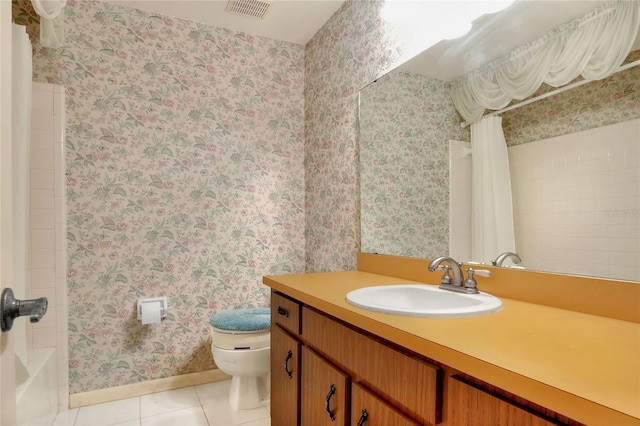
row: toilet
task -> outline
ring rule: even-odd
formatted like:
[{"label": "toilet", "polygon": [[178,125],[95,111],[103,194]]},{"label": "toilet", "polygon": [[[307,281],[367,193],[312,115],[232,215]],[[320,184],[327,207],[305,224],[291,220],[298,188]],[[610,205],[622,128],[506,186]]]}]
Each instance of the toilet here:
[{"label": "toilet", "polygon": [[215,363],[220,370],[232,376],[229,400],[231,407],[235,410],[252,409],[268,404],[270,396],[270,308],[257,308],[255,309],[243,309],[216,313],[211,317],[212,352]]}]

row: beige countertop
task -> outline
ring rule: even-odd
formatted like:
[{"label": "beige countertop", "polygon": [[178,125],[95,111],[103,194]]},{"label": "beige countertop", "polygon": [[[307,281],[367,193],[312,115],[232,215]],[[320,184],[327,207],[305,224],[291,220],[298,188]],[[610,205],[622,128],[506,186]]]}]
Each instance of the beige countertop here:
[{"label": "beige countertop", "polygon": [[609,426],[640,425],[640,324],[503,298],[503,307],[499,312],[467,318],[418,318],[377,313],[354,307],[345,302],[348,291],[369,286],[419,282],[358,271],[341,272],[288,275],[264,277],[264,283],[274,289],[360,328],[470,375],[583,423]]}]

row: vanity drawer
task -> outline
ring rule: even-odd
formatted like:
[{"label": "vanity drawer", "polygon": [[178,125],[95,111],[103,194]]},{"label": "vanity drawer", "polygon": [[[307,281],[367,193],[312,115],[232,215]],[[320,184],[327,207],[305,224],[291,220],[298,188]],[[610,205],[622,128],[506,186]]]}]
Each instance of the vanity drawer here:
[{"label": "vanity drawer", "polygon": [[422,424],[434,425],[440,422],[442,401],[442,369],[399,351],[386,344],[365,335],[309,308],[302,307],[303,327],[302,331],[305,341],[351,375],[356,382],[360,382],[418,421]]},{"label": "vanity drawer", "polygon": [[299,303],[273,291],[272,290],[271,299],[271,319],[272,323],[278,324],[289,331],[297,335],[301,334],[301,323],[300,319],[301,315],[301,307]]}]

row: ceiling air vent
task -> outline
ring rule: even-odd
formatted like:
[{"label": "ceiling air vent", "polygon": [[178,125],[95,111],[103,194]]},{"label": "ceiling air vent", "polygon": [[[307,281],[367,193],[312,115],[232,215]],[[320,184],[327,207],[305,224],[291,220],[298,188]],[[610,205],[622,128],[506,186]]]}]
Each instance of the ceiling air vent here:
[{"label": "ceiling air vent", "polygon": [[225,10],[228,12],[248,17],[259,19],[264,19],[268,11],[271,4],[271,1],[255,0],[229,0]]}]

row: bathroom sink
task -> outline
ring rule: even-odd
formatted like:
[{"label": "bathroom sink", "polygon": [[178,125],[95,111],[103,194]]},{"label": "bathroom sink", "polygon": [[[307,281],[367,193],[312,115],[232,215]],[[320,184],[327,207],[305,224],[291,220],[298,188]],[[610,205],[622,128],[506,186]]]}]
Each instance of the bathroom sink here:
[{"label": "bathroom sink", "polygon": [[502,307],[502,301],[496,297],[486,293],[472,294],[457,293],[441,289],[433,285],[409,284],[411,285],[393,285],[366,287],[349,292],[346,297],[348,303],[357,307],[376,312],[407,316],[424,317],[462,317],[479,315],[497,311]]}]

